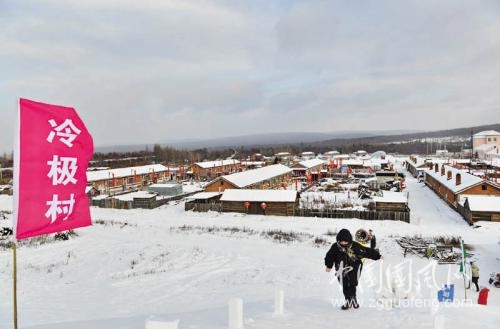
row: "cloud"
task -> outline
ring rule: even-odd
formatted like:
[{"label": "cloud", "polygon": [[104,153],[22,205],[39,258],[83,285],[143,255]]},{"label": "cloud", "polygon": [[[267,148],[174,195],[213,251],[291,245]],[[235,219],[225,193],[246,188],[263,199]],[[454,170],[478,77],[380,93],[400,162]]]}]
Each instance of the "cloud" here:
[{"label": "cloud", "polygon": [[267,1],[244,2],[240,1],[136,1],[132,0],[88,1],[47,0],[0,3],[0,62],[2,75],[0,79],[1,131],[0,152],[11,149],[17,97],[24,97],[46,102],[76,107],[87,123],[97,145],[157,142],[176,138],[229,136],[235,134],[287,131],[333,131],[337,129],[390,129],[396,124],[401,129],[438,129],[498,122],[500,58],[500,5],[495,1],[439,1],[368,1],[364,2],[326,1],[289,2]]}]

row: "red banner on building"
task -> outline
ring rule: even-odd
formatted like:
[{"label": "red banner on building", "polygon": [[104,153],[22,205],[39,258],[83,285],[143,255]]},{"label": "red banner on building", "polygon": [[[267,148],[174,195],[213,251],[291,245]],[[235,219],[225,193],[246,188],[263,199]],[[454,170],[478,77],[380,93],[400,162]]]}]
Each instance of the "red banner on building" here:
[{"label": "red banner on building", "polygon": [[85,190],[87,183],[86,171],[93,152],[93,143],[92,138],[74,108],[45,104],[24,99],[20,99],[19,110],[18,144],[15,148],[15,181],[14,224],[17,239],[23,239],[44,234],[52,233],[76,228],[91,225],[91,221],[89,205]]}]

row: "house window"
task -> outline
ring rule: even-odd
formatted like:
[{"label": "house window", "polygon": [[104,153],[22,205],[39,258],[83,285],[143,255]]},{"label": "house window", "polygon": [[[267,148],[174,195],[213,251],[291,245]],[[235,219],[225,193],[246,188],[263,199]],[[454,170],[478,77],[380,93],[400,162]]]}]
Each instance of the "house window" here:
[{"label": "house window", "polygon": [[487,190],[487,185],[485,184],[482,185],[482,190],[485,191]]},{"label": "house window", "polygon": [[220,183],[221,187],[222,186],[224,185],[224,181],[221,180]]},{"label": "house window", "polygon": [[488,142],[492,141],[491,140],[491,138],[488,138]]}]

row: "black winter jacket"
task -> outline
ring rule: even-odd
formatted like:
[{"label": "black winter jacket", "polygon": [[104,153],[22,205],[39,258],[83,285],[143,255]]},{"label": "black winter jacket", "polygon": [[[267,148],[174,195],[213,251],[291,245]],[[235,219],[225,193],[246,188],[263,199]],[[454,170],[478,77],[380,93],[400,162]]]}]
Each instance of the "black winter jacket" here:
[{"label": "black winter jacket", "polygon": [[[362,263],[361,258],[368,258],[374,260],[378,260],[381,256],[378,251],[370,248],[367,248],[354,241],[349,246],[345,248],[336,243],[333,244],[325,257],[325,264],[327,268],[332,268],[334,264],[337,272],[341,266],[343,267],[342,274],[337,276],[338,280],[348,286],[357,286],[358,282],[358,272]],[[345,284],[343,280],[346,280]]]}]

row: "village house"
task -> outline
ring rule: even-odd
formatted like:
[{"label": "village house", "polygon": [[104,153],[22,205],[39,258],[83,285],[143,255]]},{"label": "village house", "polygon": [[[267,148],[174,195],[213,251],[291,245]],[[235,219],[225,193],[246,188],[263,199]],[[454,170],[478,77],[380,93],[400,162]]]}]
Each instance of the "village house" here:
[{"label": "village house", "polygon": [[235,212],[251,214],[274,215],[289,216],[293,216],[297,207],[298,209],[298,193],[294,190],[255,190],[243,189],[239,190],[231,189],[226,189],[220,199],[222,206],[222,211],[227,212]]},{"label": "village house", "polygon": [[423,174],[428,168],[427,162],[426,159],[413,155],[411,157],[410,155],[410,160],[405,162],[405,168],[411,173],[413,177],[419,177],[423,176]]},{"label": "village house", "polygon": [[493,130],[484,131],[477,133],[473,135],[473,149],[474,155],[481,159],[486,159],[488,154],[492,151],[500,148],[500,133]]},{"label": "village house", "polygon": [[102,194],[111,194],[133,189],[141,188],[146,185],[169,179],[170,175],[169,169],[163,165],[159,164],[153,164],[155,165],[150,165],[134,167],[111,169],[103,170],[87,171],[87,178],[88,184],[94,187]]},{"label": "village house", "polygon": [[492,182],[470,174],[466,171],[457,169],[445,164],[435,164],[429,163],[429,169],[425,173],[425,183],[438,195],[454,208],[461,202],[464,197],[478,195],[489,196],[493,195],[500,196],[500,186]]},{"label": "village house", "polygon": [[289,181],[292,169],[286,166],[280,164],[276,164],[260,168],[218,177],[205,186],[205,192],[222,192],[226,189],[274,189],[283,188]]},{"label": "village house", "polygon": [[488,130],[490,131],[484,131],[477,133],[473,135],[473,145],[474,149],[475,149],[481,145],[486,145],[484,144],[495,146],[495,148],[500,148],[500,133],[496,131],[492,130]]},{"label": "village house", "polygon": [[303,161],[308,160],[310,160],[315,158],[315,153],[313,152],[307,151],[300,153],[300,157]]},{"label": "village house", "polygon": [[208,179],[223,175],[225,175],[236,172],[240,171],[241,166],[239,160],[231,159],[226,160],[208,161],[194,163],[191,168],[192,174],[196,179]]},{"label": "village house", "polygon": [[313,176],[313,180],[317,180],[321,178],[319,175],[322,169],[325,164],[325,162],[319,159],[310,159],[312,160],[307,160],[299,162],[291,166],[293,173],[294,177],[308,177],[311,175]]}]

